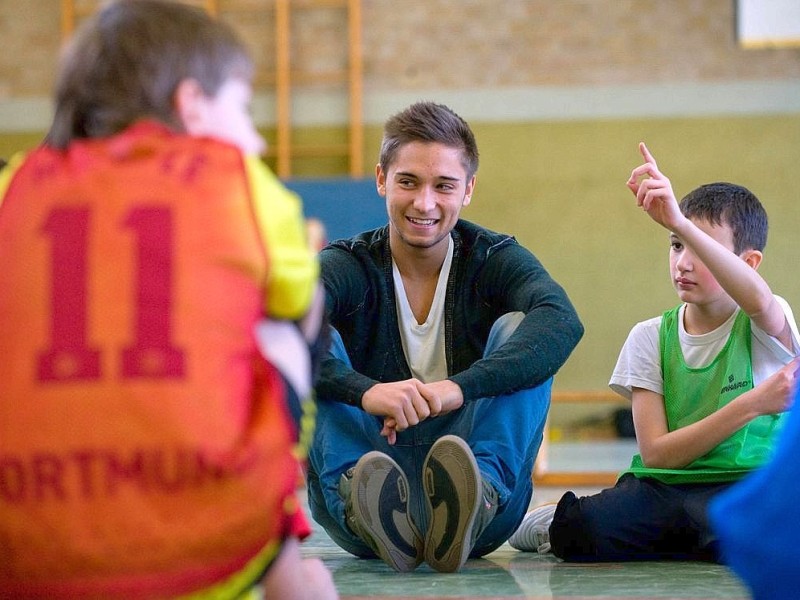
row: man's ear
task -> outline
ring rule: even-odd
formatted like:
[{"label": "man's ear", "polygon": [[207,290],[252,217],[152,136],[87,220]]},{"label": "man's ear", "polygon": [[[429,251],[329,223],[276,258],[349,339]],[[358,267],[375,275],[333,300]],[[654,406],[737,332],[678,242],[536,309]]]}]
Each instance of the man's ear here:
[{"label": "man's ear", "polygon": [[386,176],[379,162],[376,166],[376,184],[377,190],[380,196],[385,197],[386,195]]},{"label": "man's ear", "polygon": [[740,256],[749,266],[755,270],[758,270],[763,258],[763,254],[760,250],[751,249],[743,252]]},{"label": "man's ear", "polygon": [[469,205],[471,201],[472,194],[473,194],[476,181],[476,177],[477,176],[473,175],[466,185],[464,198],[462,202],[462,206],[465,207]]},{"label": "man's ear", "polygon": [[178,118],[187,133],[194,134],[201,130],[206,121],[206,96],[197,80],[191,78],[187,78],[180,81],[173,95],[173,101]]}]

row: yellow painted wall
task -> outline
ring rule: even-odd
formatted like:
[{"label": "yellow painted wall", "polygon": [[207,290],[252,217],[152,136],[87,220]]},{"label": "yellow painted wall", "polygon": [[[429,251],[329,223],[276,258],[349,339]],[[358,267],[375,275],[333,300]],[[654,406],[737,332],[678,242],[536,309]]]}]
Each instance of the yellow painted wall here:
[{"label": "yellow painted wall", "polygon": [[[761,200],[770,216],[770,234],[761,271],[773,289],[800,312],[800,277],[796,276],[797,252],[794,240],[800,221],[800,194],[795,180],[800,162],[800,114],[762,116],[508,123],[472,123],[482,156],[475,196],[461,216],[496,230],[513,234],[535,253],[571,296],[586,327],[585,337],[557,377],[555,387],[566,390],[605,389],[620,348],[633,324],[674,306],[678,301],[669,279],[667,234],[636,207],[634,199],[624,184],[633,168],[641,163],[637,142],[645,140],[680,197],[705,182],[728,181],[748,186]],[[367,130],[364,161],[368,175],[377,161],[381,130],[373,126]],[[297,175],[337,173],[318,162],[298,163]],[[305,136],[329,140],[337,138],[331,130],[317,129],[304,132]]]},{"label": "yellow painted wall", "polygon": [[[513,234],[536,255],[569,293],[586,327],[586,335],[555,381],[559,389],[604,389],[619,350],[631,327],[638,321],[658,314],[678,302],[667,275],[667,234],[638,209],[624,184],[632,168],[641,163],[636,144],[646,141],[680,197],[702,183],[724,180],[746,185],[761,199],[770,217],[770,233],[762,271],[775,292],[787,298],[796,310],[800,310],[800,279],[797,275],[796,229],[800,223],[800,195],[796,180],[800,158],[800,114],[762,117],[580,121],[489,124],[473,123],[482,156],[474,202],[461,215],[495,230]],[[40,133],[25,135],[0,135],[0,156],[8,156],[10,150],[33,146],[41,137]],[[365,157],[368,173],[376,161],[381,129],[373,127],[367,131]],[[304,167],[318,175],[339,172],[339,166],[312,162]],[[336,138],[335,130],[312,130],[302,134],[309,137]]]},{"label": "yellow painted wall", "polygon": [[800,153],[800,115],[759,117],[509,124],[476,127],[482,158],[476,195],[463,216],[499,230],[513,233],[542,260],[553,276],[564,285],[586,325],[586,336],[557,378],[556,385],[563,389],[595,389],[605,387],[619,350],[631,327],[638,321],[656,315],[678,303],[669,279],[667,234],[635,206],[635,200],[624,184],[632,169],[642,162],[637,150],[638,141],[645,140],[680,197],[703,183],[726,180],[747,186],[760,198],[770,217],[770,234],[761,271],[775,292],[787,298],[796,310],[800,310],[800,279],[797,275],[796,229],[800,223],[800,196],[796,182]]},{"label": "yellow painted wall", "polygon": [[21,151],[27,150],[34,147],[40,143],[44,134],[40,132],[33,132],[29,133],[6,133],[0,134],[0,157],[7,160],[14,154]]}]

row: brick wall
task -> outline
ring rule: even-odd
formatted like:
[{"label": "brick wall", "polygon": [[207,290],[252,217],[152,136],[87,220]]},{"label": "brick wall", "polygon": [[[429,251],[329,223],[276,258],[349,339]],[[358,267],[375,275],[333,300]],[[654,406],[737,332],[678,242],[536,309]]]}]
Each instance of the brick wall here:
[{"label": "brick wall", "polygon": [[[735,42],[734,0],[362,0],[363,26],[364,85],[367,90],[462,89],[544,86],[752,80],[784,80],[800,78],[800,49],[741,50]],[[45,96],[50,92],[60,40],[60,0],[27,0],[23,3],[1,0],[0,5],[0,38],[5,52],[0,53],[0,99]],[[346,16],[340,8],[294,9],[292,55],[295,68],[311,73],[323,73],[344,67],[346,59]],[[219,0],[221,16],[238,30],[251,48],[259,69],[257,88],[269,89],[274,45],[272,0]],[[97,4],[96,0],[78,0],[77,5],[87,9]]]}]

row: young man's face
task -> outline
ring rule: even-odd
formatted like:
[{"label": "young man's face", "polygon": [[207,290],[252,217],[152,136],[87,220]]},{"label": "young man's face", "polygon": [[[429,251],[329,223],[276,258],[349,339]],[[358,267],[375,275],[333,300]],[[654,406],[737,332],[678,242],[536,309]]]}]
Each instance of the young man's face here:
[{"label": "young man's face", "polygon": [[238,78],[231,78],[225,81],[213,97],[203,96],[202,100],[204,108],[199,124],[190,131],[193,135],[208,135],[232,143],[240,148],[246,154],[258,155],[265,151],[266,145],[264,140],[255,128],[250,111],[252,93],[251,85],[245,80]]},{"label": "young man's face", "polygon": [[469,204],[474,187],[475,179],[474,175],[467,182],[467,174],[461,160],[462,150],[437,143],[411,142],[401,147],[385,173],[379,164],[377,170],[377,185],[379,193],[385,197],[390,225],[390,239],[394,249],[398,243],[419,249],[440,247],[447,242],[447,237],[458,220],[461,209]]},{"label": "young man's face", "polygon": [[[699,305],[709,304],[723,296],[728,297],[726,293],[706,266],[683,243],[679,237],[674,234],[670,234],[670,269],[671,279],[681,301]],[[733,232],[729,224],[713,225],[705,220],[691,218],[692,222],[699,228],[730,251],[734,252]]]}]

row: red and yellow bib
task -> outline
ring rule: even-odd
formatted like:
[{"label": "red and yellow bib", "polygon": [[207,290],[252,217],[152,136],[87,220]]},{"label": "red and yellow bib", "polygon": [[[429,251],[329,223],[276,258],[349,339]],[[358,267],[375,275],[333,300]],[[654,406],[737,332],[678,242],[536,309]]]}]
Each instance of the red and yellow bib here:
[{"label": "red and yellow bib", "polygon": [[263,549],[307,528],[294,497],[299,467],[292,453],[294,430],[287,416],[278,375],[256,350],[252,328],[266,313],[295,319],[306,310],[317,276],[316,259],[304,243],[300,205],[264,167],[225,144],[173,134],[155,123],[143,122],[112,138],[75,143],[65,152],[41,148],[6,168],[0,184],[0,596],[169,596],[210,585],[241,568]]}]

